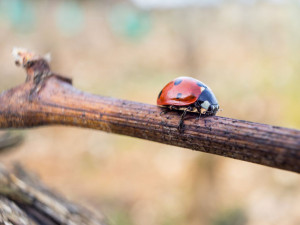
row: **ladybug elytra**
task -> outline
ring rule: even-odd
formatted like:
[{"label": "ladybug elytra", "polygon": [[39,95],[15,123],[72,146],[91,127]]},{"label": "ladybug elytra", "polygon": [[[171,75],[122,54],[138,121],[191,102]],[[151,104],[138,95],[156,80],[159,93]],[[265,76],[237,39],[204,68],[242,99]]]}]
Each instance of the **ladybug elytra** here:
[{"label": "ladybug elytra", "polygon": [[[179,132],[182,129],[184,116],[185,116],[187,111],[192,111],[197,110],[199,114],[199,118],[202,115],[216,115],[219,109],[219,105],[217,100],[211,89],[203,83],[193,78],[189,77],[179,77],[174,80],[168,83],[161,91],[158,96],[157,101],[157,105],[167,107],[172,110],[183,110],[183,114],[181,115],[181,119],[178,126]],[[205,110],[202,114],[201,109]]]}]

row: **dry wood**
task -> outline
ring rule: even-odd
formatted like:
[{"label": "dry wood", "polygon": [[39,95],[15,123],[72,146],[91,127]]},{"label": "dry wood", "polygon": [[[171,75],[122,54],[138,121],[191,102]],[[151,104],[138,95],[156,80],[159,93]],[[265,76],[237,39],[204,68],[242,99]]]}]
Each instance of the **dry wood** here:
[{"label": "dry wood", "polygon": [[[157,106],[112,98],[94,95],[80,91],[72,86],[70,80],[54,74],[50,73],[42,58],[25,65],[27,73],[27,82],[21,85],[4,92],[0,96],[0,128],[26,128],[35,126],[61,124],[102,130],[107,132],[116,133],[191,149],[204,152],[211,153],[286,170],[300,173],[300,131],[298,130],[215,116],[197,119],[197,115],[193,113],[188,113],[183,134],[178,132],[177,127],[181,115],[176,112],[170,112],[162,115],[162,109]],[[47,68],[47,73],[39,84],[40,88],[36,88],[36,74],[43,74],[43,68]]]},{"label": "dry wood", "polygon": [[96,225],[104,225],[105,223],[102,216],[88,210],[80,206],[70,202],[47,188],[34,176],[26,171],[18,165],[16,165],[12,172],[7,171],[4,167],[0,165],[0,224],[29,225],[73,225],[77,224]]}]

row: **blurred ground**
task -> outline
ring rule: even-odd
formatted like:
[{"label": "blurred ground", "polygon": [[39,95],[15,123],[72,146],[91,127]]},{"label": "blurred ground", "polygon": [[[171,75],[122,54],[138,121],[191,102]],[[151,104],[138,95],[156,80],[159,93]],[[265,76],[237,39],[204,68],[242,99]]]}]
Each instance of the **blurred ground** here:
[{"label": "blurred ground", "polygon": [[[10,53],[14,46],[26,47],[41,53],[51,52],[53,59],[51,65],[53,70],[72,77],[77,88],[97,94],[154,104],[161,88],[170,80],[183,75],[193,76],[207,84],[213,89],[223,110],[218,115],[300,129],[300,74],[300,3],[295,1],[215,1],[211,4],[171,8],[167,7],[138,8],[128,1],[42,1],[0,0],[0,90],[4,90],[23,82],[26,76],[21,69],[14,66]],[[24,130],[25,138],[23,145],[12,151],[1,154],[1,162],[8,165],[17,160],[38,174],[46,183],[72,199],[100,210],[109,218],[111,224],[131,225],[177,225],[190,224],[233,225],[300,224],[300,175],[257,165],[132,138],[77,128],[57,126]]]}]

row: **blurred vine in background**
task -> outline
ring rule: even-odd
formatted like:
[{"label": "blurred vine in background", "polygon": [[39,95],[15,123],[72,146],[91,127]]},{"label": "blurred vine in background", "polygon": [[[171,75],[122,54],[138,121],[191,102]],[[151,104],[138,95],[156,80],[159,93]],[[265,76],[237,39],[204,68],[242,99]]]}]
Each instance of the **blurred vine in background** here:
[{"label": "blurred vine in background", "polygon": [[133,41],[139,40],[143,38],[148,34],[152,27],[152,21],[148,11],[143,10],[139,10],[135,8],[125,4],[117,4],[111,8],[108,14],[108,19],[111,30],[118,35],[129,39]]},{"label": "blurred vine in background", "polygon": [[66,36],[71,36],[76,35],[82,31],[84,26],[84,13],[82,7],[82,5],[77,1],[63,1],[58,4],[58,5],[56,9],[55,18],[57,27],[62,34]]},{"label": "blurred vine in background", "polygon": [[6,152],[14,147],[16,147],[23,143],[24,137],[24,136],[22,132],[18,131],[14,131],[10,130],[11,131],[0,131],[0,153],[5,152]]},{"label": "blurred vine in background", "polygon": [[8,20],[11,24],[13,28],[20,32],[29,32],[35,29],[36,17],[35,9],[34,5],[32,1],[14,0],[1,0],[0,3],[0,18],[6,20]]},{"label": "blurred vine in background", "polygon": [[113,212],[108,212],[107,211],[109,220],[108,221],[108,225],[134,225],[134,221],[133,223],[131,216],[125,211],[121,208],[118,208],[116,205]]},{"label": "blurred vine in background", "polygon": [[247,218],[246,213],[243,208],[238,207],[234,208],[224,209],[222,212],[216,213],[210,224],[213,225],[246,225],[247,223]]}]

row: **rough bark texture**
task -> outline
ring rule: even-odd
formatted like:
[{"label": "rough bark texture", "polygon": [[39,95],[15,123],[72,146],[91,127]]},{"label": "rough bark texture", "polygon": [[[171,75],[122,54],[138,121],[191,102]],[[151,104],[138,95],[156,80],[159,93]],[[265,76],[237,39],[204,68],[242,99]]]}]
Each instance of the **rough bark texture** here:
[{"label": "rough bark texture", "polygon": [[177,127],[181,115],[177,112],[170,112],[162,115],[162,108],[152,105],[117,99],[89,94],[78,90],[72,86],[70,81],[54,74],[49,73],[38,86],[42,87],[37,92],[32,94],[32,90],[36,89],[36,84],[33,78],[36,74],[41,74],[44,67],[39,67],[40,63],[33,62],[26,69],[28,78],[26,83],[4,92],[0,96],[0,128],[26,128],[35,126],[61,124],[102,130],[108,132],[126,135],[167,144],[215,154],[291,171],[300,173],[300,131],[286,128],[215,116],[197,119],[197,115],[190,112],[184,122],[185,126],[183,134],[178,132]]},{"label": "rough bark texture", "polygon": [[80,206],[70,202],[47,188],[34,176],[25,171],[23,168],[18,165],[14,167],[13,173],[7,171],[4,167],[0,165],[0,224],[25,225],[73,225],[77,224],[96,225],[104,225],[105,223],[102,217],[94,212],[92,212]]}]

